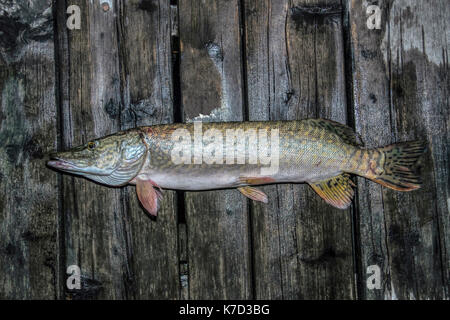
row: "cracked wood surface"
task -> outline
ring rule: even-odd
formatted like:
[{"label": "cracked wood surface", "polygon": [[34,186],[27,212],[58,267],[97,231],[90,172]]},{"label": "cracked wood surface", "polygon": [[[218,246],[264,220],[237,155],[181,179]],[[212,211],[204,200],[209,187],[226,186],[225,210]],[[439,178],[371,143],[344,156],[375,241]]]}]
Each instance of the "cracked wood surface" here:
[{"label": "cracked wood surface", "polygon": [[[239,1],[209,1],[205,3],[194,0],[179,2],[180,60],[180,81],[183,121],[195,121],[200,114],[209,115],[200,119],[203,121],[243,121],[244,101],[242,88],[241,45],[239,22]],[[204,192],[185,192],[186,239],[188,272],[188,299],[244,299],[251,298],[251,271],[248,206],[247,201],[236,189]]]},{"label": "cracked wood surface", "polygon": [[449,31],[446,23],[450,17],[448,2],[435,0],[427,2],[417,1],[379,1],[383,16],[381,31],[364,28],[367,19],[361,14],[365,9],[358,0],[348,2],[349,35],[352,64],[352,96],[355,127],[368,147],[408,140],[420,139],[428,141],[429,150],[421,165],[424,184],[420,190],[410,193],[399,193],[376,185],[358,177],[358,191],[356,201],[358,220],[356,227],[359,233],[360,263],[361,277],[365,277],[367,266],[375,264],[381,267],[383,281],[381,290],[369,290],[361,284],[361,297],[365,299],[440,299],[449,297],[449,210],[448,206],[449,192],[449,89],[448,61]]},{"label": "cracked wood surface", "polygon": [[[245,1],[246,32],[247,74],[249,120],[288,120],[321,117],[345,123],[347,118],[344,69],[343,27],[341,21],[342,9],[338,1],[320,2],[323,10],[316,15],[319,2],[309,1]],[[295,185],[275,185],[262,188],[270,198],[269,204],[252,203],[255,285],[256,298],[267,299],[351,299],[355,297],[352,255],[351,220],[351,210],[340,211],[329,206],[320,199],[307,184]]]}]

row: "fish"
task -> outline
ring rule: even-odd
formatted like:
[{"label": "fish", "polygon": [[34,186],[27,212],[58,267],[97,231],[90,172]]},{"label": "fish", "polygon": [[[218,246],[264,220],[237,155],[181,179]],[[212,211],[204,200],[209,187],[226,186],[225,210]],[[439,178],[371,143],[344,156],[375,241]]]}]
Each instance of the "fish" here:
[{"label": "fish", "polygon": [[90,141],[82,145],[66,151],[52,153],[47,165],[62,172],[77,175],[111,187],[121,187],[129,184],[135,185],[138,199],[149,214],[156,216],[161,203],[164,189],[194,191],[234,188],[251,200],[268,203],[268,196],[257,186],[284,183],[307,183],[327,204],[340,209],[346,209],[351,205],[356,185],[352,179],[353,175],[361,176],[388,188],[399,191],[411,191],[420,188],[422,183],[419,172],[421,156],[426,152],[426,143],[420,140],[397,143],[376,148],[365,148],[358,134],[351,127],[328,119],[304,119],[288,121],[220,122],[200,122],[153,125],[133,128]]}]

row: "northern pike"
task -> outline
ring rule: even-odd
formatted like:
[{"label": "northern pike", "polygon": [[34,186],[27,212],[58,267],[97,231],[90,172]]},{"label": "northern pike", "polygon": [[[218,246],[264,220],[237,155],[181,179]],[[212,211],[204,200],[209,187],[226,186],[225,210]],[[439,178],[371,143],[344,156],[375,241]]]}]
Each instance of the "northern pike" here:
[{"label": "northern pike", "polygon": [[241,122],[170,124],[138,127],[90,141],[85,144],[67,151],[54,153],[47,165],[62,171],[85,177],[101,184],[117,187],[132,184],[136,185],[137,196],[145,209],[152,215],[156,215],[163,196],[162,189],[186,190],[193,191],[232,188],[236,188],[245,196],[255,201],[268,202],[268,195],[254,186],[279,183],[308,183],[329,205],[345,210],[351,203],[354,193],[351,174],[358,175],[395,190],[408,191],[420,188],[421,180],[416,170],[419,157],[424,153],[426,146],[424,142],[418,141],[404,142],[373,149],[364,148],[359,136],[348,126],[330,120],[320,119],[306,119],[294,121]]}]

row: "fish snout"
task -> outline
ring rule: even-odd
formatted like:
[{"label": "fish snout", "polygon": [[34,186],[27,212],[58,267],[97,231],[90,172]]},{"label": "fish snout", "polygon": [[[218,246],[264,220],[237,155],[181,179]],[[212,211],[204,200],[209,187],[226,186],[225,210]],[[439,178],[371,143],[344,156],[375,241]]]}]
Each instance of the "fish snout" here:
[{"label": "fish snout", "polygon": [[49,154],[49,160],[47,161],[47,165],[53,168],[63,170],[72,170],[76,168],[76,166],[72,163],[66,159],[64,159],[62,153],[60,152],[53,152]]}]

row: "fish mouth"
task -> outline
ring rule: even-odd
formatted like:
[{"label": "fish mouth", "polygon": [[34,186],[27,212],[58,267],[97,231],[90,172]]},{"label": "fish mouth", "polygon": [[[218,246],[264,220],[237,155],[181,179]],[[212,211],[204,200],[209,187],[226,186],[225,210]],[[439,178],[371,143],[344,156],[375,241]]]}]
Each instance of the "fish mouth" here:
[{"label": "fish mouth", "polygon": [[56,169],[64,171],[75,172],[82,172],[82,170],[74,164],[64,159],[53,156],[52,156],[48,162],[47,161],[47,165]]},{"label": "fish mouth", "polygon": [[87,176],[87,175],[100,176],[107,176],[111,174],[110,172],[93,172],[88,168],[80,167],[76,165],[72,162],[68,160],[61,158],[57,156],[50,156],[50,160],[46,162],[48,166],[61,171]]}]

